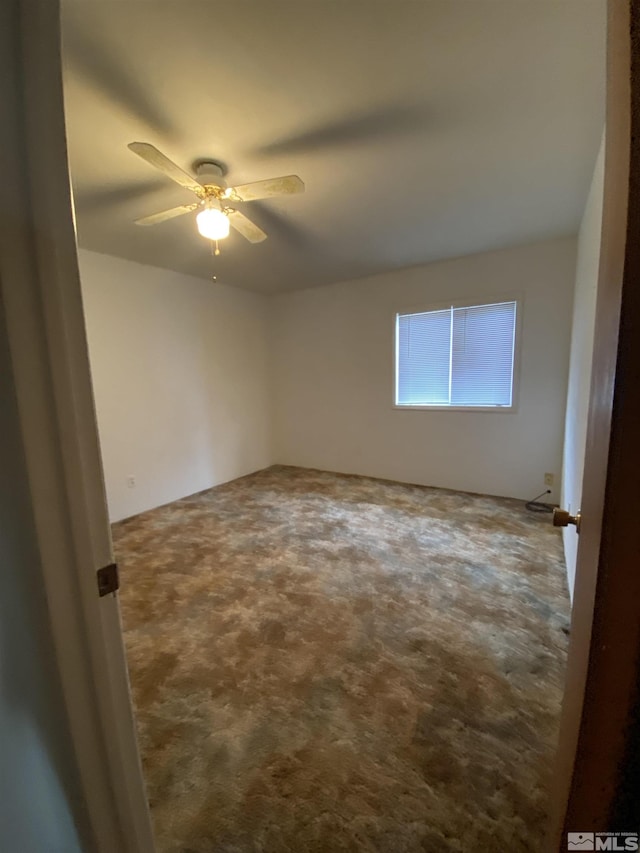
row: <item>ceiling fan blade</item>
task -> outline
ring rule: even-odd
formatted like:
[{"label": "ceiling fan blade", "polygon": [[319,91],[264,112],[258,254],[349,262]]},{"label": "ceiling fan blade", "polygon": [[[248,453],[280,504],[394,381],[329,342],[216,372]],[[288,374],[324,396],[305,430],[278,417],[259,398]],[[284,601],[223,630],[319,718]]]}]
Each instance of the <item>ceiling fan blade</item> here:
[{"label": "ceiling fan blade", "polygon": [[243,214],[236,210],[230,209],[226,211],[232,226],[251,243],[257,243],[261,242],[267,238],[267,234],[260,228]]},{"label": "ceiling fan blade", "polygon": [[314,244],[312,234],[286,213],[274,210],[274,206],[267,202],[255,201],[251,207],[251,215],[255,216],[261,227],[266,230],[270,238],[275,238],[284,244],[292,251],[303,251],[312,253]]},{"label": "ceiling fan blade", "polygon": [[163,154],[154,146],[148,143],[137,142],[133,142],[128,145],[128,148],[139,156],[149,164],[162,172],[172,180],[187,189],[200,195],[203,189],[196,179],[183,170]]},{"label": "ceiling fan blade", "polygon": [[191,212],[200,206],[200,202],[196,202],[191,204],[176,207],[154,214],[135,220],[135,224],[145,226],[153,225],[178,216]]},{"label": "ceiling fan blade", "polygon": [[305,191],[305,186],[302,180],[296,175],[284,176],[250,183],[229,188],[226,194],[227,197],[241,201],[250,201],[277,196],[301,193]]}]

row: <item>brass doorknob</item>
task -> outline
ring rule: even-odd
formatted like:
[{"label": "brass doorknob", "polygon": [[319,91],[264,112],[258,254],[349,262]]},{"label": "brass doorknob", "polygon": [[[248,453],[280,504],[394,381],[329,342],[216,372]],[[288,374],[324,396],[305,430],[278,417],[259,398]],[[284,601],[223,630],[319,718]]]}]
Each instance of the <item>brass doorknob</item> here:
[{"label": "brass doorknob", "polygon": [[580,510],[577,511],[576,515],[572,515],[566,510],[558,508],[554,508],[553,513],[553,526],[558,527],[566,527],[572,524],[576,526],[576,532],[580,532],[581,514]]}]

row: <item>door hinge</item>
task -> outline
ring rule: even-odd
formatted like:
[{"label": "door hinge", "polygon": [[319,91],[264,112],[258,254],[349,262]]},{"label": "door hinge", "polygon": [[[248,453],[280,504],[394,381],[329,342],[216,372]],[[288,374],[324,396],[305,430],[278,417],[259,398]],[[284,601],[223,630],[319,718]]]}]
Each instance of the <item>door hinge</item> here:
[{"label": "door hinge", "polygon": [[119,588],[119,577],[117,563],[112,563],[97,570],[97,580],[99,595],[101,597],[116,592]]}]

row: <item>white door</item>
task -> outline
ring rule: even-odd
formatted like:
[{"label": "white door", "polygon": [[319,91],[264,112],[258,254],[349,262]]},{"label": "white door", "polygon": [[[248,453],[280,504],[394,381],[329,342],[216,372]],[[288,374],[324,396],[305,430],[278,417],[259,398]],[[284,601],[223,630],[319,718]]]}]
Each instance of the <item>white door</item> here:
[{"label": "white door", "polygon": [[0,153],[2,169],[2,216],[0,220],[1,285],[17,399],[46,597],[63,694],[93,840],[91,849],[108,853],[152,853],[153,840],[137,749],[117,596],[99,596],[96,571],[113,560],[87,353],[67,163],[62,92],[58,3],[50,0],[3,0],[0,21],[0,52],[2,56]]}]

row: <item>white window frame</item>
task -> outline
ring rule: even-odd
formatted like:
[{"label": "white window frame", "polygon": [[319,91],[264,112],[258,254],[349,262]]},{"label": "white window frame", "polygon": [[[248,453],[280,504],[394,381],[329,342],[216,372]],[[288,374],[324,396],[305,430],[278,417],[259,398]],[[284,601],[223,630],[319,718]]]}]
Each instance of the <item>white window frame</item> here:
[{"label": "white window frame", "polygon": [[[392,404],[394,409],[410,411],[482,413],[510,414],[517,412],[518,408],[522,330],[524,307],[524,298],[522,294],[509,293],[492,296],[482,296],[471,298],[450,300],[434,303],[415,305],[397,310],[393,315],[393,373]],[[399,360],[398,355],[398,322],[400,316],[446,310],[452,308],[463,308],[498,304],[513,301],[516,305],[516,318],[514,334],[514,352],[511,406],[454,406],[438,404],[401,404],[397,402]]]}]

